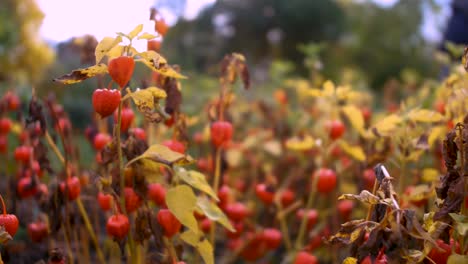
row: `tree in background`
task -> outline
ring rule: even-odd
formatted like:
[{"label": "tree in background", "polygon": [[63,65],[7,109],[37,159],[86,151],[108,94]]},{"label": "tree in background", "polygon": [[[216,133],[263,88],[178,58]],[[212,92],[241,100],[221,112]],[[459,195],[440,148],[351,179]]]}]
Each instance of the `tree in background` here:
[{"label": "tree in background", "polygon": [[53,50],[39,37],[38,31],[44,16],[34,0],[2,0],[0,3],[0,82],[13,83],[37,83],[41,78],[48,65],[53,62],[54,56]]},{"label": "tree in background", "polygon": [[422,35],[421,28],[423,20],[423,4],[435,5],[433,0],[416,1],[408,0],[401,0],[391,7],[383,8],[372,1],[326,0],[292,0],[288,1],[254,0],[219,0],[212,6],[206,9],[193,21],[180,20],[170,31],[163,46],[165,52],[171,61],[177,61],[186,66],[190,65],[194,69],[203,71],[228,52],[237,51],[246,55],[251,63],[259,65],[268,65],[274,59],[290,60],[305,74],[304,62],[305,54],[301,51],[309,51],[304,44],[312,43],[321,47],[314,55],[321,60],[323,74],[328,78],[340,79],[345,68],[352,68],[366,79],[369,86],[377,90],[388,80],[395,77],[436,76],[437,69],[432,56],[434,45],[427,42]]}]

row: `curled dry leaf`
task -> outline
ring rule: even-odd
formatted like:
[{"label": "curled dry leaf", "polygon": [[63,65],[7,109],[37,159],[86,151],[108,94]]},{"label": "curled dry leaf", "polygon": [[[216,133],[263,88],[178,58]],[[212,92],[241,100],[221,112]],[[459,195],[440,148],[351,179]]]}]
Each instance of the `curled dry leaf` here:
[{"label": "curled dry leaf", "polygon": [[77,83],[82,81],[100,74],[104,74],[108,72],[107,65],[100,63],[86,68],[73,70],[71,73],[67,74],[53,80],[55,82],[59,82],[65,84],[72,84]]}]

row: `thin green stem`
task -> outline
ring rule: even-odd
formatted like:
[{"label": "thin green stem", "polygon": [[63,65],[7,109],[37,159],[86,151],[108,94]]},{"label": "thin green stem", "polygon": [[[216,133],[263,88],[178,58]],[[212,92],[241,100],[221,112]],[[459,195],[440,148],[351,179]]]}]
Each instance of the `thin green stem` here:
[{"label": "thin green stem", "polygon": [[301,220],[298,237],[297,238],[295,243],[295,247],[298,251],[302,248],[303,244],[303,240],[306,232],[307,222],[308,219],[307,216],[308,211],[310,210],[314,202],[314,198],[316,197],[316,187],[319,176],[317,175],[313,178],[312,182],[311,187],[305,209],[303,218]]},{"label": "thin green stem", "polygon": [[[115,127],[115,131],[118,156],[119,167],[120,191],[120,208],[123,214],[128,215],[126,211],[126,206],[124,190],[125,190],[125,182],[124,167],[123,154],[121,144],[121,124],[122,120],[121,116],[122,112],[123,102],[121,101],[118,108],[117,126]],[[137,258],[135,250],[135,245],[132,237],[132,233],[130,231],[128,235],[128,240],[130,252],[132,263],[137,263]]]},{"label": "thin green stem", "polygon": [[[215,159],[215,172],[213,185],[213,189],[216,193],[218,192],[221,175],[221,148],[217,148],[216,150]],[[215,248],[215,237],[216,223],[217,222],[213,221],[211,226],[210,235],[210,241],[213,247],[213,251]]]},{"label": "thin green stem", "polygon": [[97,255],[100,262],[102,263],[106,263],[104,256],[100,248],[97,238],[90,221],[82,202],[81,198],[79,196],[76,200],[76,203],[79,209],[81,215],[84,221],[85,225],[92,240],[95,246]]}]

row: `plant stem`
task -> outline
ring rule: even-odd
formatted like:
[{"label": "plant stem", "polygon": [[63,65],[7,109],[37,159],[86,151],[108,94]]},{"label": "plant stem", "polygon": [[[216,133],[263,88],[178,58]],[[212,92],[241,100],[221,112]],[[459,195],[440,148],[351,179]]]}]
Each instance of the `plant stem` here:
[{"label": "plant stem", "polygon": [[106,263],[105,260],[104,256],[101,250],[100,249],[98,241],[94,232],[88,216],[82,202],[81,197],[76,198],[76,203],[79,209],[81,215],[85,223],[85,225],[92,240],[96,248],[96,252],[99,260],[102,263]]},{"label": "plant stem", "polygon": [[[216,150],[215,159],[215,172],[213,185],[213,189],[215,193],[218,193],[219,185],[221,174],[221,148],[217,148]],[[212,222],[210,233],[210,241],[213,247],[213,252],[215,249],[215,237],[216,223],[217,222],[213,221]]]},{"label": "plant stem", "polygon": [[298,251],[302,248],[303,244],[303,240],[306,232],[307,222],[308,219],[307,216],[308,211],[310,210],[314,202],[314,200],[316,192],[316,187],[319,176],[317,175],[313,178],[312,182],[311,187],[305,209],[303,219],[302,217],[298,236],[295,243],[295,247]]},{"label": "plant stem", "polygon": [[283,238],[287,251],[290,252],[292,248],[292,244],[291,239],[289,235],[289,231],[287,223],[285,219],[285,214],[282,212],[284,211],[282,207],[281,202],[277,202],[278,212],[277,217],[280,223],[280,227],[281,231],[283,234]]},{"label": "plant stem", "polygon": [[163,239],[166,246],[169,252],[169,254],[172,260],[172,263],[177,263],[178,260],[176,252],[174,247],[172,243],[168,238],[164,237]]},{"label": "plant stem", "polygon": [[[123,154],[121,144],[121,124],[122,120],[121,116],[122,112],[123,102],[121,101],[118,108],[117,126],[115,128],[115,132],[117,144],[118,158],[119,165],[120,193],[120,205],[122,213],[128,217],[128,213],[126,212],[124,191],[125,187],[125,180],[124,169]],[[135,251],[135,246],[134,242],[132,238],[131,231],[128,235],[128,240],[130,252],[132,263],[137,263]]]},{"label": "plant stem", "polygon": [[[96,238],[96,235],[91,224],[89,220],[89,217],[84,207],[80,197],[78,197],[76,201],[77,204],[81,215],[84,221],[89,234],[91,237],[95,246],[98,257],[100,262],[102,263],[106,263],[98,242]],[[63,165],[66,165],[65,160],[63,156],[56,145],[53,141],[48,132],[46,130],[45,136],[48,143],[51,148]]]},{"label": "plant stem", "polygon": [[[366,217],[366,221],[369,221],[372,215],[373,208],[374,208],[373,204],[370,204],[368,208],[367,216]],[[378,181],[376,178],[374,181],[372,193],[372,194],[376,195],[375,194],[377,190],[378,185]]]}]

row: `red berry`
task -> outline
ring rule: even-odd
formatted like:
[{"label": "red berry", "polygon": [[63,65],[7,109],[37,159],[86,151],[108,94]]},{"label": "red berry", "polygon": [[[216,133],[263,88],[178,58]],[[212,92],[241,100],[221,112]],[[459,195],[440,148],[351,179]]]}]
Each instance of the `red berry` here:
[{"label": "red berry", "polygon": [[263,238],[265,242],[267,247],[270,249],[275,249],[279,247],[281,243],[282,239],[282,235],[280,231],[278,229],[272,228],[268,228],[263,230]]},{"label": "red berry", "polygon": [[33,196],[37,193],[38,190],[37,185],[33,185],[32,183],[32,179],[29,177],[23,177],[18,181],[17,190],[18,196],[24,199]]},{"label": "red berry", "polygon": [[275,193],[273,191],[270,187],[265,184],[257,184],[255,188],[256,196],[266,204],[271,204],[273,201]]},{"label": "red berry", "polygon": [[133,74],[135,63],[133,57],[125,56],[121,56],[110,60],[108,64],[108,70],[109,74],[113,80],[115,82],[122,88],[129,82]]},{"label": "red berry", "polygon": [[[307,228],[310,229],[317,223],[318,217],[318,211],[314,209],[311,209],[307,211]],[[304,216],[304,209],[297,210],[296,217],[301,220]]]},{"label": "red berry", "polygon": [[365,122],[369,122],[372,116],[372,111],[371,109],[367,107],[363,107],[362,109],[361,107],[361,112],[363,116],[363,118]]},{"label": "red berry", "polygon": [[113,196],[110,194],[106,194],[99,192],[98,195],[98,202],[100,206],[103,211],[107,211],[111,209],[113,201]]},{"label": "red berry", "polygon": [[28,234],[32,242],[39,242],[43,240],[48,234],[48,228],[47,224],[41,221],[37,221],[39,222],[33,222],[29,224],[28,223],[27,230]]},{"label": "red berry", "polygon": [[181,224],[177,218],[167,209],[160,209],[157,215],[157,220],[159,224],[163,227],[165,236],[170,238],[180,231],[180,227],[181,229]]},{"label": "red berry", "polygon": [[147,194],[149,199],[153,200],[152,201],[158,205],[163,207],[167,207],[165,202],[166,190],[161,184],[157,183],[152,183],[148,185],[148,187]]},{"label": "red berry", "polygon": [[[122,109],[121,116],[121,125],[120,129],[122,132],[126,132],[129,128],[131,125],[133,121],[135,116],[133,111],[131,108],[127,107],[126,107]],[[114,118],[115,122],[118,122],[118,111],[115,111],[114,114]]]},{"label": "red berry", "polygon": [[318,192],[323,193],[328,193],[334,190],[335,186],[336,188],[337,178],[336,174],[333,170],[325,168],[320,168],[314,175],[314,177],[318,176],[317,184],[317,188]]},{"label": "red berry", "polygon": [[329,137],[334,140],[339,138],[343,135],[345,131],[345,127],[343,123],[339,120],[334,120],[327,122],[325,125],[329,134]]},{"label": "red berry", "polygon": [[242,234],[245,228],[245,227],[244,223],[240,221],[238,222],[233,222],[231,221],[232,226],[234,227],[235,231],[231,231],[226,229],[226,233],[227,237],[231,238],[232,239],[239,238]]},{"label": "red berry", "polygon": [[0,153],[6,153],[8,149],[8,145],[7,143],[8,141],[6,136],[4,135],[0,135]]},{"label": "red berry", "polygon": [[148,51],[153,50],[151,51],[159,52],[161,48],[162,44],[163,43],[159,40],[148,40],[147,43],[147,49]]},{"label": "red berry", "polygon": [[443,101],[437,100],[439,101],[434,102],[434,105],[433,106],[436,111],[443,115],[445,114],[445,103]]},{"label": "red berry", "polygon": [[202,220],[200,224],[200,229],[205,233],[206,233],[210,232],[212,224],[212,221],[210,219],[206,218]]},{"label": "red berry", "polygon": [[135,211],[141,206],[142,202],[142,200],[133,189],[129,187],[125,187],[124,191],[125,201],[125,205],[126,211],[127,213],[131,213]]},{"label": "red berry", "polygon": [[0,121],[0,134],[3,135],[8,134],[10,132],[12,125],[12,121],[8,118],[1,118]]},{"label": "red berry", "polygon": [[64,132],[65,133],[71,131],[72,127],[71,122],[66,118],[61,118],[58,120],[57,127],[57,128]]},{"label": "red berry", "polygon": [[242,203],[240,202],[235,202],[237,203],[232,203],[227,205],[225,209],[227,215],[231,220],[236,221],[240,221],[244,219],[244,218],[248,216],[249,212],[248,208]]},{"label": "red berry", "polygon": [[302,251],[298,253],[295,259],[294,264],[317,264],[318,262],[317,258],[313,255],[304,251]]},{"label": "red berry", "polygon": [[337,205],[338,211],[343,219],[347,221],[349,218],[352,212],[354,205],[354,203],[350,200],[340,200]]},{"label": "red berry", "polygon": [[110,90],[105,88],[103,89],[97,89],[93,92],[92,101],[93,106],[95,111],[103,118],[107,117],[114,113],[114,112],[118,107],[120,103],[121,99],[121,94],[119,90]]},{"label": "red berry", "polygon": [[20,100],[18,96],[10,91],[4,95],[4,99],[5,99],[7,103],[7,107],[9,111],[14,111],[18,109],[20,105]]},{"label": "red berry", "polygon": [[293,203],[295,199],[295,194],[292,190],[288,189],[286,189],[282,191],[280,195],[281,205],[282,203],[283,208],[287,207]]},{"label": "red berry", "polygon": [[68,197],[68,199],[71,201],[77,199],[80,194],[81,190],[81,186],[80,181],[78,177],[74,176],[67,179],[65,185],[65,182],[60,183],[60,188],[61,192],[65,194],[67,191]]},{"label": "red berry", "polygon": [[446,244],[443,240],[438,239],[437,241],[437,245],[443,250],[438,250],[436,247],[432,248],[428,255],[428,258],[432,259],[435,263],[439,264],[443,264],[447,263],[447,260],[450,255],[452,250],[450,245]]},{"label": "red berry", "polygon": [[147,137],[146,134],[145,130],[141,128],[135,127],[137,128],[134,128],[130,129],[130,132],[137,138],[141,140],[145,141]]},{"label": "red berry", "polygon": [[223,185],[218,191],[218,195],[220,208],[223,208],[228,204],[231,193],[231,190],[229,186],[225,185]]},{"label": "red berry", "polygon": [[184,145],[180,142],[176,140],[168,140],[162,143],[162,144],[170,149],[175,152],[177,152],[183,154],[185,153],[186,149]]},{"label": "red berry", "polygon": [[370,190],[372,190],[374,185],[374,183],[376,178],[375,173],[373,169],[366,169],[363,173],[363,177],[364,185],[365,189]]},{"label": "red berry", "polygon": [[103,133],[98,133],[94,138],[93,142],[94,144],[94,148],[97,150],[102,150],[106,145],[112,141],[111,136],[107,134]]},{"label": "red berry", "polygon": [[122,214],[118,214],[111,216],[108,220],[106,226],[106,230],[109,236],[116,238],[114,239],[122,240],[128,233],[130,228],[130,224],[128,219],[126,215]]},{"label": "red berry", "polygon": [[254,234],[248,234],[246,240],[249,241],[246,246],[241,252],[240,254],[242,258],[248,261],[255,261],[259,259],[264,256],[267,252],[267,247],[265,242],[263,238],[263,234],[261,233],[258,233]]},{"label": "red berry", "polygon": [[232,124],[226,121],[215,121],[211,126],[211,138],[212,142],[216,147],[220,147],[224,145],[229,142],[232,138],[233,130]]},{"label": "red berry", "polygon": [[165,36],[169,28],[169,27],[166,23],[164,19],[160,19],[155,21],[155,31],[159,33],[161,36]]},{"label": "red berry", "polygon": [[31,155],[32,155],[32,148],[28,146],[20,146],[15,149],[14,156],[15,160],[20,161],[24,163],[29,163]]},{"label": "red berry", "polygon": [[3,214],[0,214],[0,226],[4,227],[6,232],[12,237],[16,234],[17,231],[19,226],[19,222],[16,216],[12,214],[7,214],[6,209],[6,207],[2,196],[0,194],[0,198],[3,209]]}]

